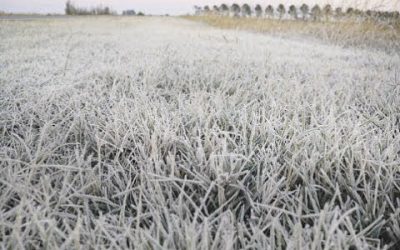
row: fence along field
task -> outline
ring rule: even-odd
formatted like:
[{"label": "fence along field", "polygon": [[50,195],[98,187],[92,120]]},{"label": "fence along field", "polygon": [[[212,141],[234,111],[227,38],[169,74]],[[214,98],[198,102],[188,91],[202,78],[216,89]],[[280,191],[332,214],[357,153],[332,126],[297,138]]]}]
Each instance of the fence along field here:
[{"label": "fence along field", "polygon": [[[358,45],[343,47],[317,40],[229,29],[220,29],[182,18],[164,17],[139,17],[125,18],[109,15],[94,18],[78,17],[29,21],[0,21],[0,235],[0,247],[6,249],[245,249],[397,249],[400,232],[400,59],[392,44],[386,44],[387,51]],[[228,18],[237,22],[250,21],[250,18]]]}]

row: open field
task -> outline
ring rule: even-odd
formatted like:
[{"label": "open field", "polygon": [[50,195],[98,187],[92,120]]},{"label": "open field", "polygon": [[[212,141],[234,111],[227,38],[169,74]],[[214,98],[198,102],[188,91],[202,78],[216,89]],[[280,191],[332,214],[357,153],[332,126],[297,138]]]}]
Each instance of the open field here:
[{"label": "open field", "polygon": [[302,37],[281,37],[245,31],[213,28],[204,24],[176,18],[136,18],[96,17],[25,21],[0,21],[0,245],[4,249],[121,249],[125,248],[148,249],[390,249],[400,238],[400,55],[370,48],[344,47]]}]

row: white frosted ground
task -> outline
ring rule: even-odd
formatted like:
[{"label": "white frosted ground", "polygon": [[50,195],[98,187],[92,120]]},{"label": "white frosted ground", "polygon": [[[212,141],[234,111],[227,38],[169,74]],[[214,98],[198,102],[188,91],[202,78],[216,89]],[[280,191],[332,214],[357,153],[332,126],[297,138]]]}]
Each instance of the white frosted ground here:
[{"label": "white frosted ground", "polygon": [[173,18],[73,18],[60,20],[0,21],[0,245],[5,248],[19,247],[72,249],[82,247],[117,248],[220,249],[242,248],[277,249],[347,249],[350,245],[362,250],[395,243],[400,236],[400,56],[395,50],[392,55],[370,49],[343,48],[304,38],[282,38],[242,31],[214,29],[203,24]]}]

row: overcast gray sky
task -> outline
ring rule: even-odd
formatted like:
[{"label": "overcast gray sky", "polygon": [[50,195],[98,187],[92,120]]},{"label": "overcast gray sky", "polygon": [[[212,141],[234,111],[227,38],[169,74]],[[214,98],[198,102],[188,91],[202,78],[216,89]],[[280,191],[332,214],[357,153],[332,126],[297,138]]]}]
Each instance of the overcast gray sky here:
[{"label": "overcast gray sky", "polygon": [[[400,10],[400,0],[299,0],[248,0],[246,1],[238,0],[157,0],[72,0],[76,5],[86,7],[99,5],[100,4],[109,6],[113,9],[120,12],[125,9],[131,9],[140,10],[150,14],[183,14],[193,12],[193,5],[198,5],[203,6],[207,4],[210,5],[219,5],[222,3],[230,4],[235,2],[240,3],[246,2],[254,5],[258,3],[264,6],[271,4],[276,5],[280,3],[291,4],[295,4],[299,5],[304,2],[310,4],[318,3],[322,5],[328,3],[328,2],[335,6],[339,5],[343,7],[347,7],[350,5],[358,6],[360,8],[377,8],[392,9]],[[63,13],[66,0],[0,0],[0,10],[8,12],[43,13]]]}]

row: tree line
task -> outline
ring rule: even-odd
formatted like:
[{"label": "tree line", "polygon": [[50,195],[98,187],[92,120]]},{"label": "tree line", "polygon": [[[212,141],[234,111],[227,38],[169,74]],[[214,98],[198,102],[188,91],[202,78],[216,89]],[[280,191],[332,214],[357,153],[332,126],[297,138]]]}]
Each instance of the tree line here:
[{"label": "tree line", "polygon": [[382,11],[368,10],[364,11],[359,9],[350,7],[344,10],[342,7],[333,8],[332,5],[328,4],[322,7],[317,4],[311,7],[306,4],[303,4],[299,6],[294,5],[286,6],[284,4],[280,4],[276,7],[269,5],[264,8],[259,4],[252,7],[248,4],[240,5],[235,3],[231,5],[223,4],[219,6],[215,5],[211,7],[207,5],[202,7],[200,6],[194,6],[195,12],[197,15],[208,14],[214,14],[238,17],[252,17],[250,16],[258,17],[286,19],[294,19],[311,20],[315,21],[332,18],[339,19],[348,17],[355,18],[371,18],[384,20],[385,19],[393,19],[400,20],[400,15],[398,11]]},{"label": "tree line", "polygon": [[65,14],[68,15],[110,15],[115,14],[109,7],[105,6],[100,6],[89,8],[90,9],[75,6],[70,0],[69,0],[66,2],[65,9]]},{"label": "tree line", "polygon": [[[75,6],[70,0],[66,1],[65,10],[65,14],[68,15],[117,15],[117,13],[107,6],[100,6],[89,8],[84,8]],[[134,10],[126,10],[122,12],[122,15],[132,16],[136,15],[137,16],[142,16],[146,15],[141,11],[137,12]]]},{"label": "tree line", "polygon": [[137,12],[134,10],[126,10],[122,12],[122,15],[127,16],[143,16],[146,15],[142,12],[141,11]]}]

